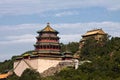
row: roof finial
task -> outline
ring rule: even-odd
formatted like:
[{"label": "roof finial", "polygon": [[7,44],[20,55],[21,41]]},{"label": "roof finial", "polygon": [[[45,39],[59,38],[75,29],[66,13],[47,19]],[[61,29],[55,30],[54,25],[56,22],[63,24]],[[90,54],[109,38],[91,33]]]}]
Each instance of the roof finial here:
[{"label": "roof finial", "polygon": [[50,25],[49,21],[47,24],[48,25]]}]

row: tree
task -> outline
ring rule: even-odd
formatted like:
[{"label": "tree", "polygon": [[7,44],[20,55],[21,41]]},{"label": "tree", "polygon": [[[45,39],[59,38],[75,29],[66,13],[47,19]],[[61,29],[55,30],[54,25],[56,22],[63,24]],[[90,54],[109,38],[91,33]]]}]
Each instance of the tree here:
[{"label": "tree", "polygon": [[39,73],[34,70],[28,69],[26,69],[23,73],[19,79],[20,80],[40,80],[41,78]]},{"label": "tree", "polygon": [[73,55],[77,50],[78,52],[79,47],[79,43],[77,42],[68,42],[70,43],[66,44],[61,43],[61,52],[69,51],[72,52]]}]

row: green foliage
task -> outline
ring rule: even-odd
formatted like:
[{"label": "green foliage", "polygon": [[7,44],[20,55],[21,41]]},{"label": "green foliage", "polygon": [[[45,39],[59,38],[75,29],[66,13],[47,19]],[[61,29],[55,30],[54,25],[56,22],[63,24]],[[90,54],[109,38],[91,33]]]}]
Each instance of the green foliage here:
[{"label": "green foliage", "polygon": [[61,42],[61,52],[69,51],[73,53],[74,54],[77,50],[78,52],[79,47],[79,43],[77,42],[70,42],[67,44],[62,44]]},{"label": "green foliage", "polygon": [[15,75],[15,73],[7,78],[7,80],[18,80],[19,78],[19,77]]},{"label": "green foliage", "polygon": [[102,56],[104,56],[110,53],[112,51],[110,50],[111,48],[110,49],[111,44],[110,46],[111,42],[110,44],[111,40],[110,41],[108,36],[107,38],[107,34],[104,39],[101,41],[96,40],[93,38],[92,37],[86,40],[84,45],[82,49],[81,50],[81,54],[80,54],[82,58],[82,59],[86,59],[93,60],[94,58],[98,58]]},{"label": "green foliage", "polygon": [[77,42],[71,42],[67,45],[68,47],[68,51],[69,49],[72,53],[76,53],[74,52],[78,51],[79,47],[79,43]]},{"label": "green foliage", "polygon": [[[99,42],[91,38],[92,39],[87,40],[84,47],[82,48],[81,53],[82,59],[80,60],[89,60],[93,63],[84,63],[83,65],[79,65],[79,68],[76,70],[75,70],[71,68],[66,68],[60,72],[55,74],[54,76],[50,76],[43,78],[40,77],[39,73],[36,72],[28,69],[24,71],[24,72],[20,78],[14,75],[8,78],[8,80],[120,80],[120,38],[118,37],[113,38],[109,39],[108,40],[108,36],[104,41],[101,41]],[[76,43],[72,42],[72,43],[67,44],[67,49],[74,53],[74,52],[78,50],[78,48],[79,44],[75,42]],[[7,67],[5,69],[10,68],[12,68],[7,65],[11,62],[9,60],[2,63],[0,63],[0,69],[4,68],[3,67],[3,66]],[[65,51],[66,49],[66,45],[64,44],[62,44],[62,51]],[[0,70],[2,71],[4,70]]]},{"label": "green foliage", "polygon": [[13,69],[13,63],[15,59],[17,56],[13,56],[10,60],[5,60],[4,62],[0,62],[0,73],[4,73],[8,72],[8,71]]},{"label": "green foliage", "polygon": [[40,80],[41,78],[40,79],[40,74],[39,73],[35,71],[30,69],[26,69],[23,73],[19,79],[20,80]]},{"label": "green foliage", "polygon": [[21,77],[19,77],[14,74],[11,76],[6,79],[8,80],[41,80],[40,74],[39,73],[35,71],[30,69],[26,69],[22,74]]},{"label": "green foliage", "polygon": [[0,63],[0,73],[5,73],[12,69],[13,67],[13,60],[5,60],[5,61]]},{"label": "green foliage", "polygon": [[55,76],[49,77],[47,77],[43,80],[47,79],[45,80],[119,80],[120,78],[120,73],[119,75],[120,71],[120,38],[116,37],[114,38],[109,39],[111,40],[106,39],[106,41],[102,42],[97,42],[96,40],[92,39],[87,40],[86,43],[81,52],[83,59],[84,60],[86,60],[87,59],[92,61],[92,63],[86,63],[82,65],[81,64],[77,70],[71,69],[66,69],[62,71],[59,74],[58,72]]}]

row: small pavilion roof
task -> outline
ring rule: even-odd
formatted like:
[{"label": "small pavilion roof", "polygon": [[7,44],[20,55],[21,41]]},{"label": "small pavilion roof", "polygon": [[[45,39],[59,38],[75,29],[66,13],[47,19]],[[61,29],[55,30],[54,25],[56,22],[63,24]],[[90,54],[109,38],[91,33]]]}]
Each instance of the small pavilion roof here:
[{"label": "small pavilion roof", "polygon": [[102,35],[107,34],[101,29],[96,29],[88,31],[83,35],[81,36],[85,37],[83,36],[88,36],[96,34],[101,34]]},{"label": "small pavilion roof", "polygon": [[67,54],[71,54],[73,53],[67,50],[66,51],[62,53]]},{"label": "small pavilion roof", "polygon": [[58,33],[58,31],[54,30],[50,25],[50,23],[47,23],[47,26],[43,29],[39,31],[38,32],[38,33],[45,32],[53,32]]}]

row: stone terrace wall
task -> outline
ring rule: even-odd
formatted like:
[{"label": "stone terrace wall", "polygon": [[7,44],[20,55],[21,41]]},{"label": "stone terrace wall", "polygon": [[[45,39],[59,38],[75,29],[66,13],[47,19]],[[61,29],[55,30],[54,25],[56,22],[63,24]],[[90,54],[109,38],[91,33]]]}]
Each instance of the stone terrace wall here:
[{"label": "stone terrace wall", "polygon": [[55,74],[56,73],[60,72],[63,68],[71,66],[74,67],[74,62],[70,60],[69,61],[67,60],[65,61],[59,62],[59,64],[54,67],[50,67],[50,68],[46,70],[42,73],[41,74],[42,77],[51,76]]},{"label": "stone terrace wall", "polygon": [[25,69],[30,68],[35,70],[39,72],[43,77],[53,75],[57,72],[58,72],[65,67],[70,66],[74,66],[74,62],[71,60],[58,60],[52,59],[54,60],[48,59],[43,59],[39,58],[37,59],[25,59],[17,61],[14,62],[14,66],[15,70],[14,71],[17,76],[21,76],[21,75],[24,71]]}]

